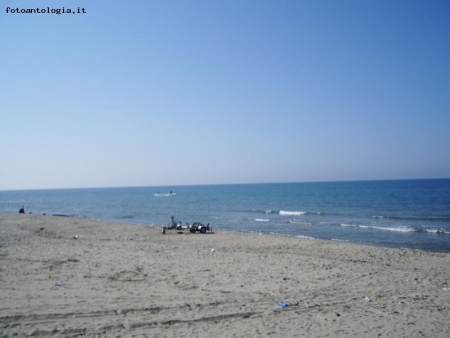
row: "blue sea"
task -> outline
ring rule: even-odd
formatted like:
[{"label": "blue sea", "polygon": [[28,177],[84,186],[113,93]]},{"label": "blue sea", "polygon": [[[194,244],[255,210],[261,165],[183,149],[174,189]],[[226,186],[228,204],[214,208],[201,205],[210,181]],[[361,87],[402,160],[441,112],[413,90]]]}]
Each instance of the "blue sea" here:
[{"label": "blue sea", "polygon": [[450,252],[450,179],[429,179],[425,180],[406,180],[298,183],[178,186],[44,190],[0,191],[0,213],[17,213],[23,204],[27,213],[51,215],[55,214],[140,225],[169,225],[171,215],[185,224],[197,221],[210,224],[214,229],[222,230],[272,234],[305,238],[330,240],[388,247],[416,249],[431,251]]}]

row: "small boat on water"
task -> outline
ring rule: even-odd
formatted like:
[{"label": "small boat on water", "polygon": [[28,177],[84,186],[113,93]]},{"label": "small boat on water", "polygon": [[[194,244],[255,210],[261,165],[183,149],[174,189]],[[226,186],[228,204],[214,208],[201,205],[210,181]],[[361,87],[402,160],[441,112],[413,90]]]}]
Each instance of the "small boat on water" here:
[{"label": "small boat on water", "polygon": [[175,196],[176,194],[175,192],[171,191],[168,193],[160,193],[159,191],[153,195],[157,197],[162,197]]}]

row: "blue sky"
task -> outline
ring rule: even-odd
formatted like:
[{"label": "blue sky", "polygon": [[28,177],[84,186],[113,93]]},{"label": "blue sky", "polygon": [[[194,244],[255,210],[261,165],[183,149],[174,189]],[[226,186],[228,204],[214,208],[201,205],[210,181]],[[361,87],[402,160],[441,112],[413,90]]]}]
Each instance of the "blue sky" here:
[{"label": "blue sky", "polygon": [[[0,190],[17,189],[279,182],[428,178],[450,177],[450,6],[448,1],[220,1],[0,0],[0,122]],[[85,7],[87,14],[6,14],[6,8],[63,8]]]}]

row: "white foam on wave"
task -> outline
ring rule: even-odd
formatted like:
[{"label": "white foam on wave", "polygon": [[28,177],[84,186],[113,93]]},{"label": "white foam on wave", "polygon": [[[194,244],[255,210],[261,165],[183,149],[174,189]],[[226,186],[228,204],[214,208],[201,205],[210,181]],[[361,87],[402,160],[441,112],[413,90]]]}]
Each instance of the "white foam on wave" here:
[{"label": "white foam on wave", "polygon": [[300,216],[306,214],[306,212],[298,211],[288,211],[280,210],[279,213],[280,215],[287,216]]},{"label": "white foam on wave", "polygon": [[343,227],[356,227],[356,225],[348,224],[344,223],[339,224]]},{"label": "white foam on wave", "polygon": [[174,196],[177,194],[175,193],[154,193],[153,195],[157,197],[165,197]]},{"label": "white foam on wave", "polygon": [[414,229],[409,227],[403,226],[399,227],[373,227],[374,229],[383,230],[398,232],[412,232],[417,231]]},{"label": "white foam on wave", "polygon": [[296,238],[300,238],[304,239],[315,240],[315,238],[313,237],[301,235],[293,236]]},{"label": "white foam on wave", "polygon": [[426,229],[425,231],[430,233],[439,234],[450,234],[450,232],[443,229]]},{"label": "white foam on wave", "polygon": [[269,222],[269,219],[262,219],[256,218],[258,219],[253,219],[254,221],[259,222]]},{"label": "white foam on wave", "polygon": [[292,220],[288,220],[290,221],[286,221],[290,224],[294,224],[307,225],[312,225],[312,223],[308,222],[300,221]]},{"label": "white foam on wave", "polygon": [[381,230],[385,231],[402,232],[415,232],[416,230],[410,227],[405,226],[393,227],[385,227],[373,226],[359,225],[360,228],[371,229]]}]

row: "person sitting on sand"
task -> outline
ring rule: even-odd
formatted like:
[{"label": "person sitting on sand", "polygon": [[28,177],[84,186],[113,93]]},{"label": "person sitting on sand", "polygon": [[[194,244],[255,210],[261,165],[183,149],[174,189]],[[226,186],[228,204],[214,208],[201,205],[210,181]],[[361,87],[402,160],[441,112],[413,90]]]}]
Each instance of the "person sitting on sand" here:
[{"label": "person sitting on sand", "polygon": [[24,206],[22,206],[19,211],[19,213],[24,214],[25,213]]}]

